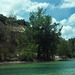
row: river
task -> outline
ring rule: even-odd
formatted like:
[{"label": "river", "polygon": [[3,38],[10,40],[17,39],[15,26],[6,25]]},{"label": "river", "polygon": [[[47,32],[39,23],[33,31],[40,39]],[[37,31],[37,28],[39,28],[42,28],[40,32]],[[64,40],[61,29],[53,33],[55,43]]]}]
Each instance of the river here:
[{"label": "river", "polygon": [[8,64],[0,65],[0,75],[75,75],[75,59],[71,59],[67,61],[58,61],[48,62],[34,63],[20,64]]}]

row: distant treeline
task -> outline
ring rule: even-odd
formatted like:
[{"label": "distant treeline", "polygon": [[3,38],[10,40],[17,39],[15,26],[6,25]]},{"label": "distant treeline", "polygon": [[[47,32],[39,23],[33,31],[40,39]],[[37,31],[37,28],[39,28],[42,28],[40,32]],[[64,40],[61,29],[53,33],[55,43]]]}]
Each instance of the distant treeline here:
[{"label": "distant treeline", "polygon": [[68,40],[66,40],[62,38],[61,37],[61,31],[63,27],[61,26],[59,29],[59,23],[52,23],[52,19],[51,16],[45,14],[45,10],[42,9],[44,8],[38,8],[38,11],[36,12],[32,12],[30,13],[29,22],[28,22],[23,19],[17,20],[16,16],[12,14],[8,17],[4,16],[5,15],[0,14],[0,61],[7,61],[16,60],[31,61],[38,60],[45,61],[49,61],[54,59],[54,56],[59,56],[67,58],[69,57],[70,58],[75,57],[75,38],[72,38]]}]

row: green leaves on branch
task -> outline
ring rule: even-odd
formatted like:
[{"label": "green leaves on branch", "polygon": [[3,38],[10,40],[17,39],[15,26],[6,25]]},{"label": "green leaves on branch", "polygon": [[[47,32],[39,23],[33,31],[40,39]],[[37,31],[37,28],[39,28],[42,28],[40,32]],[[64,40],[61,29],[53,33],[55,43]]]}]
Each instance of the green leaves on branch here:
[{"label": "green leaves on branch", "polygon": [[31,12],[30,14],[30,18],[29,16],[31,27],[30,28],[33,33],[33,39],[35,40],[36,44],[39,44],[37,53],[37,57],[38,59],[49,60],[50,58],[54,58],[52,57],[54,56],[57,43],[58,40],[60,36],[59,34],[62,32],[60,32],[62,28],[59,29],[57,28],[59,24],[57,23],[52,24],[52,20],[51,16],[45,14],[45,10],[44,12],[43,8],[38,8],[37,12]]}]

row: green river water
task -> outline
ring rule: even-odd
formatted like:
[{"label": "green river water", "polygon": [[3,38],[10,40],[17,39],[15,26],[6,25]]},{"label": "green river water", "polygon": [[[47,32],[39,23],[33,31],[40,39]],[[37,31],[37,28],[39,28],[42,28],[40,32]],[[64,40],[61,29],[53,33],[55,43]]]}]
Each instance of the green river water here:
[{"label": "green river water", "polygon": [[20,64],[10,64],[0,65],[0,75],[75,75],[75,59],[71,59],[67,61],[60,61],[48,62],[34,63]]}]

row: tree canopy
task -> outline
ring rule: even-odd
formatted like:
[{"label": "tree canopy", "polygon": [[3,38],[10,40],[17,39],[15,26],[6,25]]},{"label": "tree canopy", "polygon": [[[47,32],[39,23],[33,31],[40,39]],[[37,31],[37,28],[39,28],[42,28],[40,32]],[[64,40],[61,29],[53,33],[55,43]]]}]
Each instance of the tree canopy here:
[{"label": "tree canopy", "polygon": [[31,12],[30,15],[29,20],[30,18],[30,27],[33,32],[33,37],[35,40],[38,45],[39,43],[39,47],[37,53],[37,57],[38,59],[49,60],[50,58],[54,58],[52,57],[54,56],[57,43],[58,39],[59,39],[60,35],[61,28],[59,29],[56,27],[60,24],[56,23],[52,24],[52,20],[51,16],[45,14],[45,10],[42,9],[44,8],[38,8],[38,11],[36,12]]}]

